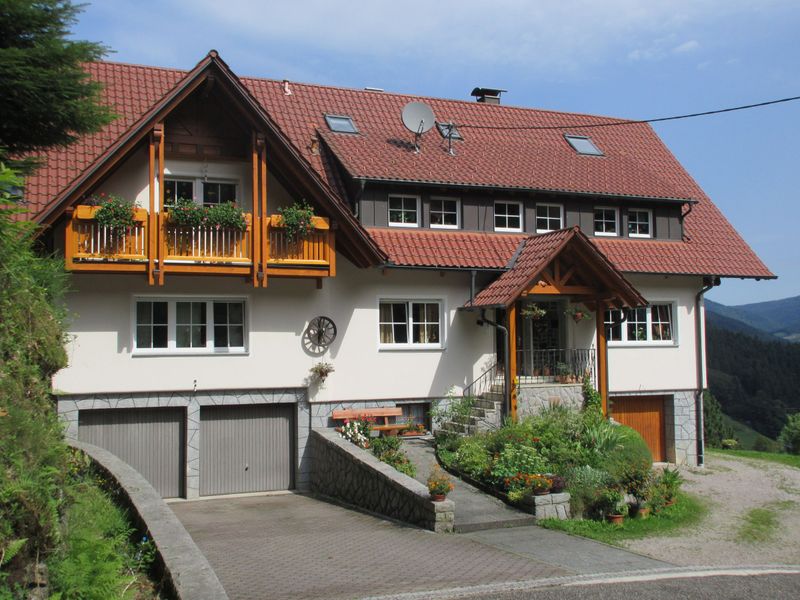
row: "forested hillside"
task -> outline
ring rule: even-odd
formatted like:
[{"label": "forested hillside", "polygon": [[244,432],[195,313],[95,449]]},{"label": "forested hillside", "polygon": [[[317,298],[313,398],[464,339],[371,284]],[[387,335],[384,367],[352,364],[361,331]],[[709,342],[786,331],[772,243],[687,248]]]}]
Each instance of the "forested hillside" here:
[{"label": "forested hillside", "polygon": [[[791,341],[800,341],[800,296],[796,296],[785,299],[734,306],[726,306],[706,299],[706,306],[709,322],[713,322],[716,315],[739,322],[752,328]],[[732,322],[727,320],[719,325],[727,329],[737,327]]]},{"label": "forested hillside", "polygon": [[724,412],[737,420],[774,439],[786,421],[786,415],[800,410],[800,345],[778,341],[769,341],[739,332],[722,329],[709,322],[707,330],[707,354],[710,389],[719,401]]}]

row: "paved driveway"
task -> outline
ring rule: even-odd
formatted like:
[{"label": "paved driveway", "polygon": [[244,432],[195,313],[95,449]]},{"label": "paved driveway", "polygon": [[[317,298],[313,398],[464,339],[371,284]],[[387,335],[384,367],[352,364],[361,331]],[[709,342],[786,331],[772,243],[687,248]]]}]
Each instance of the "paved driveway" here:
[{"label": "paved driveway", "polygon": [[282,495],[195,501],[170,505],[209,561],[232,600],[306,598],[323,599],[354,598],[371,595],[439,589],[456,586],[515,581],[571,575],[569,570],[493,547],[463,536],[436,534],[390,522],[303,495]]}]

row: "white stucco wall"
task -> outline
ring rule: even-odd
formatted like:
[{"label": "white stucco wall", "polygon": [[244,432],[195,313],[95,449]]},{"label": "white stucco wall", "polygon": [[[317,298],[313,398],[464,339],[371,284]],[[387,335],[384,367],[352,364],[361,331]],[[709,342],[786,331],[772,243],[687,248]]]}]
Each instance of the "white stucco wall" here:
[{"label": "white stucco wall", "polygon": [[[136,275],[77,274],[72,278],[74,291],[69,297],[69,307],[73,315],[68,348],[69,366],[54,377],[54,386],[58,393],[75,394],[190,390],[196,385],[198,390],[249,388],[276,388],[306,386],[310,366],[324,359],[336,367],[321,390],[313,384],[309,391],[310,401],[442,397],[452,385],[466,386],[493,361],[494,330],[474,324],[478,315],[457,310],[469,297],[469,274],[448,273],[442,277],[438,272],[391,270],[384,275],[378,270],[360,270],[340,259],[337,277],[324,281],[323,290],[316,289],[316,281],[270,278],[267,289],[253,289],[240,278],[168,276],[164,288],[148,287],[144,278]],[[162,297],[196,295],[212,297],[226,295],[246,297],[249,314],[249,352],[243,356],[137,356],[132,353],[133,298],[145,295]],[[380,298],[443,299],[446,318],[444,350],[378,350],[378,302]],[[329,315],[338,326],[338,338],[324,356],[313,356],[303,349],[302,336],[309,320],[318,315]]]},{"label": "white stucco wall", "polygon": [[695,296],[703,285],[700,277],[646,275],[632,275],[627,278],[649,302],[675,302],[674,323],[675,344],[662,346],[637,343],[625,344],[609,342],[609,388],[611,392],[622,392],[678,390],[697,389],[695,317]]}]

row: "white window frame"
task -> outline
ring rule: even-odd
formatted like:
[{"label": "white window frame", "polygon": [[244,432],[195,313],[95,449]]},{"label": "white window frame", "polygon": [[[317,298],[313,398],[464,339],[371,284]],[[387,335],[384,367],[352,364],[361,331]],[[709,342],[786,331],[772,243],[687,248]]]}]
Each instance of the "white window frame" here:
[{"label": "white window frame", "polygon": [[[677,301],[673,300],[652,300],[644,309],[646,314],[645,321],[647,340],[632,340],[628,338],[628,332],[629,318],[621,323],[621,339],[616,341],[608,340],[609,347],[614,346],[620,347],[625,346],[646,347],[674,347],[679,345],[678,333],[677,314]],[[668,306],[670,310],[670,314],[671,340],[653,340],[653,308],[657,306]],[[608,321],[604,317],[604,321],[607,325]],[[637,309],[625,309],[628,311]]]},{"label": "white window frame", "polygon": [[[460,199],[440,196],[433,196],[430,198],[429,209],[429,224],[430,228],[439,229],[460,229],[461,225],[461,219],[460,215],[461,211],[461,203]],[[456,208],[455,207],[456,225],[444,224],[434,224],[431,215],[434,212],[433,207],[433,202],[455,202]],[[435,211],[443,214],[452,214],[451,212],[442,210],[443,211]]]},{"label": "white window frame", "polygon": [[[401,350],[445,350],[446,328],[446,309],[444,299],[432,297],[378,297],[377,302],[377,335],[378,349],[382,351]],[[381,341],[380,321],[380,307],[382,303],[406,303],[406,322],[408,342],[404,343],[385,343]],[[437,304],[439,309],[439,343],[413,343],[413,304]]]},{"label": "white window frame", "polygon": [[[194,295],[164,296],[138,295],[131,298],[131,332],[130,345],[132,357],[149,356],[227,355],[247,355],[249,351],[250,298],[246,296],[230,296],[222,295],[216,296]],[[167,302],[167,320],[168,344],[166,348],[140,348],[136,347],[137,335],[137,302]],[[206,343],[204,347],[186,348],[177,348],[176,321],[176,306],[177,302],[206,302]],[[214,323],[213,306],[215,302],[243,302],[243,346],[218,348],[214,346]]]},{"label": "white window frame", "polygon": [[[535,219],[536,233],[548,233],[559,229],[563,229],[564,225],[564,208],[562,204],[548,203],[536,203],[535,208]],[[556,208],[559,210],[559,227],[556,229],[544,229],[538,227],[539,211],[539,207]],[[545,219],[551,220],[553,218],[548,216]]]},{"label": "white window frame", "polygon": [[[596,206],[593,210],[593,230],[595,236],[614,237],[619,237],[620,233],[620,227],[619,210],[617,207],[607,206]],[[596,212],[601,211],[613,211],[614,215],[615,228],[616,232],[597,231],[597,225]],[[607,222],[607,220],[603,218],[603,222]]]},{"label": "white window frame", "polygon": [[653,215],[651,209],[631,208],[628,211],[628,226],[630,229],[630,221],[632,213],[643,213],[647,214],[648,234],[631,233],[629,228],[628,237],[635,238],[653,238]]},{"label": "white window frame", "polygon": [[[498,200],[494,201],[493,219],[494,231],[499,232],[522,232],[524,228],[524,214],[523,205],[521,201]],[[497,208],[498,204],[511,205],[516,205],[519,210],[519,220],[520,224],[518,228],[508,227],[497,227]],[[508,223],[508,214],[506,211],[505,216],[506,223]]]},{"label": "white window frame", "polygon": [[[397,194],[392,193],[388,195],[387,202],[387,222],[390,227],[417,228],[420,227],[421,215],[421,197],[417,195]],[[392,222],[391,217],[391,201],[393,198],[397,198],[406,200],[411,199],[415,200],[416,206],[416,222]],[[405,212],[405,207],[400,211]]]},{"label": "white window frame", "polygon": [[[193,202],[199,206],[205,206],[203,199],[204,197],[204,187],[204,183],[231,184],[235,185],[235,205],[241,207],[243,204],[243,190],[242,179],[235,177],[205,177],[196,173],[174,172],[165,172],[165,181],[189,181],[193,182]],[[166,203],[166,195],[164,199]]]}]

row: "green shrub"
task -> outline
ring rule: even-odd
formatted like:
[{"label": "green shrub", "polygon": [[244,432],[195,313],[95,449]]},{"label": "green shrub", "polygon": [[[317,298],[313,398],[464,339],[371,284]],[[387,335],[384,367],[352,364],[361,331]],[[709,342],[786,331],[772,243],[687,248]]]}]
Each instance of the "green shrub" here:
[{"label": "green shrub", "polygon": [[738,440],[733,438],[727,438],[721,440],[721,447],[724,449],[736,449],[739,444]]},{"label": "green shrub", "polygon": [[567,483],[566,490],[570,493],[571,499],[570,503],[573,516],[588,516],[597,512],[596,508],[599,492],[610,485],[612,481],[608,473],[590,466],[582,466],[570,470],[565,476]]},{"label": "green shrub", "polygon": [[399,471],[413,477],[417,474],[414,465],[410,461],[405,453],[401,448],[402,444],[401,438],[394,436],[384,436],[377,438],[371,438],[370,448],[375,456],[381,461],[386,463],[392,466]]},{"label": "green shrub", "polygon": [[621,486],[623,490],[636,496],[641,496],[652,469],[652,455],[647,445],[638,432],[626,426],[618,425],[619,434],[620,438],[615,450],[609,452],[601,457],[598,466],[609,473],[615,483]]},{"label": "green shrub", "polygon": [[794,454],[800,454],[800,413],[796,413],[796,414],[789,416],[786,424],[783,428],[779,436],[779,441],[787,453]]},{"label": "green shrub", "polygon": [[529,433],[534,444],[546,463],[546,472],[562,474],[572,467],[586,463],[586,450],[582,441],[583,421],[581,413],[564,406],[552,406],[544,410],[539,414],[525,420],[522,425]]},{"label": "green shrub", "polygon": [[547,472],[547,466],[544,459],[534,447],[522,445],[507,445],[499,455],[492,466],[491,475],[495,482],[507,487],[511,480],[519,474],[538,474]]},{"label": "green shrub", "polygon": [[479,436],[465,438],[458,448],[455,454],[455,464],[459,470],[477,479],[484,478],[491,470],[492,462],[491,457],[486,449],[484,438]]},{"label": "green shrub", "polygon": [[590,376],[585,376],[583,380],[582,391],[584,403],[584,411],[588,413],[593,413],[602,417],[602,395],[593,387]]}]

